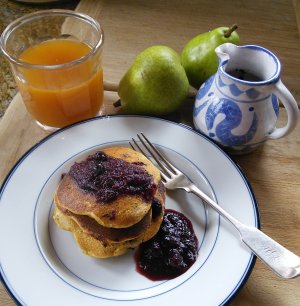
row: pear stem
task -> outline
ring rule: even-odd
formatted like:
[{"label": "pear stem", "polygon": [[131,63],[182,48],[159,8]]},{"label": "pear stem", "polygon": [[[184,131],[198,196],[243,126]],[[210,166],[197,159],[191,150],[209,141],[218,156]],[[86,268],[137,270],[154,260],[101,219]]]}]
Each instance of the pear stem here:
[{"label": "pear stem", "polygon": [[187,97],[190,98],[195,98],[195,97],[197,94],[198,90],[195,88],[191,86],[189,86]]},{"label": "pear stem", "polygon": [[113,106],[117,108],[121,106],[121,100],[119,99],[113,103]]},{"label": "pear stem", "polygon": [[229,29],[224,32],[224,36],[225,38],[229,38],[233,31],[234,31],[239,27],[235,24],[233,24]]}]

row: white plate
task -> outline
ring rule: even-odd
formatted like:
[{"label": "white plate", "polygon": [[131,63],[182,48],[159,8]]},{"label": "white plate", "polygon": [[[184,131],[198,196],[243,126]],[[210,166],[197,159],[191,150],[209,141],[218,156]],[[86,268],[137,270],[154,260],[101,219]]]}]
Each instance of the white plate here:
[{"label": "white plate", "polygon": [[119,145],[128,145],[128,141],[138,133],[143,132],[182,170],[201,188],[236,218],[249,225],[259,226],[257,206],[249,185],[237,165],[220,149],[211,141],[186,126],[155,118],[134,116],[107,116],[85,121],[60,130],[47,137],[27,152],[10,172],[1,188],[0,197],[0,270],[3,283],[18,304],[31,306],[50,305],[89,305],[168,305],[222,305],[227,303],[237,292],[249,276],[256,259],[240,241],[237,232],[225,221],[193,195],[180,191],[168,193],[166,207],[175,209],[184,213],[192,222],[199,241],[199,255],[195,264],[185,273],[179,277],[166,281],[151,281],[135,271],[134,251],[130,251],[124,256],[104,260],[94,259],[82,254],[71,233],[58,229],[52,221],[53,194],[62,174],[68,170],[71,164],[106,146]]}]

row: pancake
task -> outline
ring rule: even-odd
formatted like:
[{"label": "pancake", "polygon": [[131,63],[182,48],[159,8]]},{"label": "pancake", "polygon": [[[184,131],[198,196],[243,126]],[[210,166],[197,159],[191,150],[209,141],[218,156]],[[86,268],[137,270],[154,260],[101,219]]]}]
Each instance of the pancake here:
[{"label": "pancake", "polygon": [[102,241],[103,243],[112,242],[122,242],[133,239],[139,236],[144,233],[151,223],[152,212],[151,208],[148,212],[143,218],[142,220],[135,224],[129,227],[125,228],[115,228],[105,227],[96,222],[96,221],[88,216],[80,215],[76,215],[72,213],[67,210],[61,209],[56,205],[56,209],[60,210],[60,212],[72,219],[80,228],[82,231],[98,240]]},{"label": "pancake", "polygon": [[[71,175],[66,174],[60,183],[55,194],[55,202],[59,208],[64,209],[76,215],[82,215],[91,217],[98,223],[104,227],[121,228],[129,227],[141,221],[151,208],[151,200],[148,200],[139,195],[129,194],[124,194],[109,202],[99,202],[95,195],[82,189]],[[157,186],[160,181],[160,172],[144,155],[129,148],[125,147],[112,147],[101,150],[108,156],[119,159],[135,165],[144,169],[147,174],[151,175],[154,183]]]},{"label": "pancake", "polygon": [[[122,255],[129,249],[134,248],[153,237],[158,231],[163,220],[165,197],[165,188],[160,178],[160,172],[149,160],[140,153],[126,147],[111,147],[95,153],[81,162],[74,164],[68,173],[64,175],[54,195],[55,208],[53,218],[58,227],[73,233],[76,242],[85,254],[98,258],[104,258]],[[109,197],[105,199],[106,191]]]},{"label": "pancake", "polygon": [[[69,217],[74,221],[75,221],[82,231],[94,237],[94,238],[103,242],[121,242],[125,241],[130,240],[139,236],[150,226],[152,218],[152,209],[149,210],[142,220],[135,224],[129,227],[125,228],[115,228],[105,227],[96,222],[93,218],[83,215],[77,215],[61,207],[56,202],[56,207],[65,215]],[[165,190],[163,184],[159,183],[155,196],[152,202],[152,207],[158,203],[160,205],[160,209],[163,209],[165,200]],[[154,218],[157,210],[158,209],[154,207]]]},{"label": "pancake", "polygon": [[127,252],[128,249],[131,249],[136,247],[142,243],[152,238],[158,231],[162,222],[164,213],[164,203],[162,209],[158,215],[153,218],[151,223],[144,233],[143,233],[138,237],[134,239],[122,242],[114,243],[107,243],[97,239],[82,230],[78,224],[69,216],[63,213],[56,207],[55,208],[53,216],[55,222],[61,229],[72,232],[74,236],[75,240],[81,249],[84,254],[94,257],[99,258],[105,258],[122,255]]},{"label": "pancake", "polygon": [[54,211],[53,218],[55,222],[61,229],[72,232],[75,239],[77,243],[83,252],[84,254],[98,258],[105,258],[122,255],[128,250],[124,245],[120,244],[119,246],[113,246],[105,244],[101,241],[96,239],[84,232],[80,229],[79,225],[68,216],[64,214],[56,207]]}]

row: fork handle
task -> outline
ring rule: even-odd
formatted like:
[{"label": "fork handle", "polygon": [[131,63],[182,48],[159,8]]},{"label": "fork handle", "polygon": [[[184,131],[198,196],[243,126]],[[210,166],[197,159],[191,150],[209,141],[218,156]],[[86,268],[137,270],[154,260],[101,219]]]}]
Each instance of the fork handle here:
[{"label": "fork handle", "polygon": [[252,251],[260,259],[272,270],[279,276],[286,279],[294,278],[300,275],[300,257],[290,251],[278,243],[255,227],[246,225],[237,220],[193,184],[191,184],[188,191],[193,193],[202,199],[221,215],[223,217],[232,223],[239,232],[242,240]]}]

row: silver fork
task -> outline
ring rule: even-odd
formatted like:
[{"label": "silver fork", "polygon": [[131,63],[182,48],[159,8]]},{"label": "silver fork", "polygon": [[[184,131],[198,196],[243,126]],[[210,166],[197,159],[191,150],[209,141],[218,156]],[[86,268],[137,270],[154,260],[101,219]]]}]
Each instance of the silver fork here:
[{"label": "silver fork", "polygon": [[275,241],[258,229],[252,226],[245,225],[233,217],[197,187],[193,183],[190,179],[166,159],[145,136],[142,132],[138,137],[139,143],[134,139],[132,139],[133,144],[129,143],[134,150],[138,150],[147,157],[149,155],[156,161],[157,165],[160,169],[161,177],[166,189],[174,190],[175,189],[184,189],[186,192],[194,194],[202,199],[223,217],[233,224],[238,231],[242,240],[252,251],[260,259],[272,270],[279,276],[286,279],[297,278],[300,274],[300,257],[296,255]]}]

